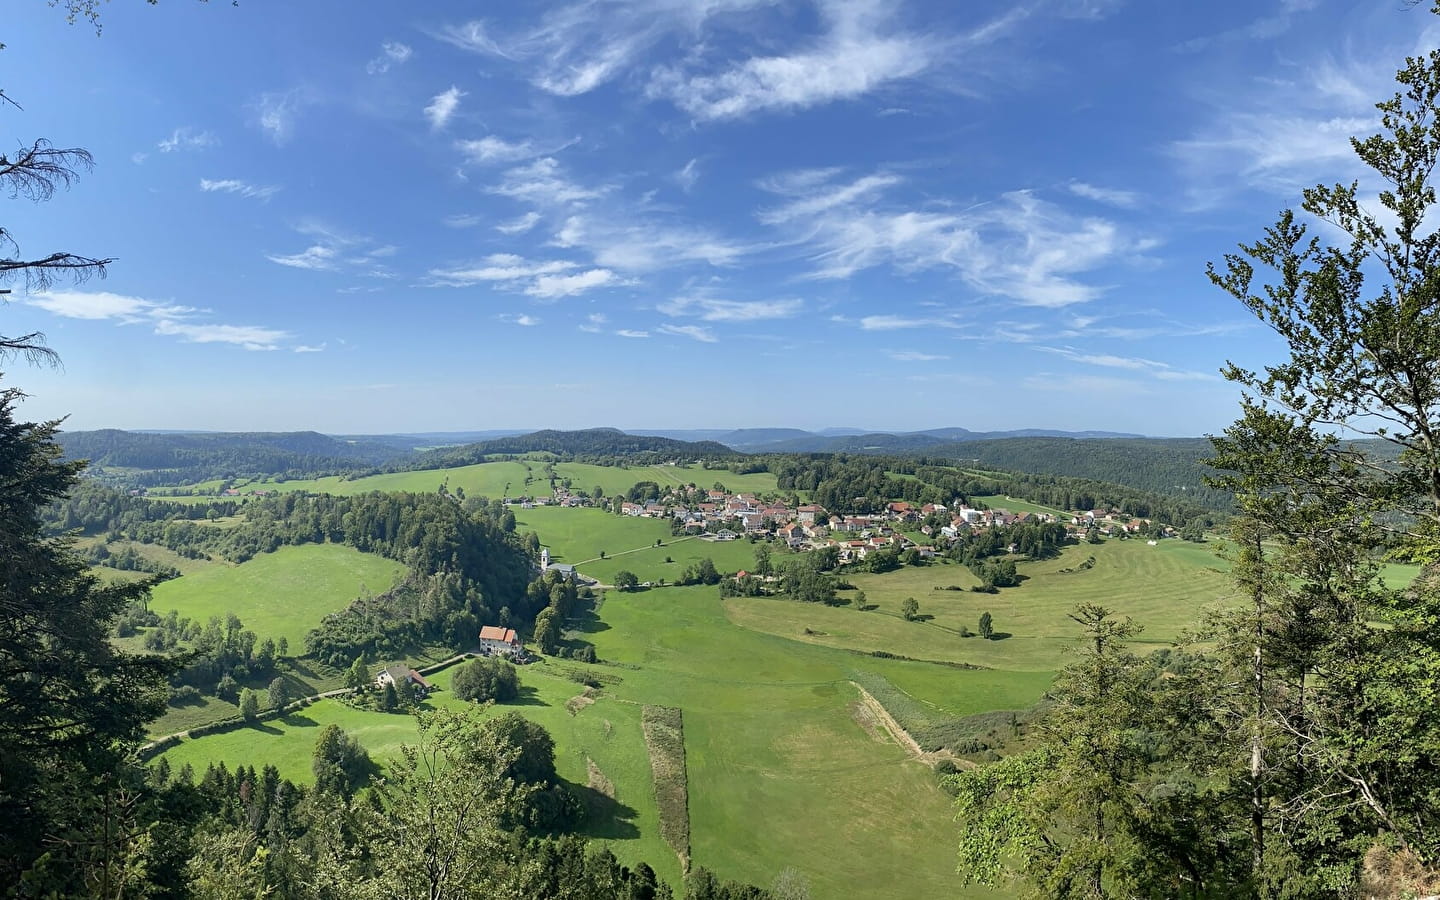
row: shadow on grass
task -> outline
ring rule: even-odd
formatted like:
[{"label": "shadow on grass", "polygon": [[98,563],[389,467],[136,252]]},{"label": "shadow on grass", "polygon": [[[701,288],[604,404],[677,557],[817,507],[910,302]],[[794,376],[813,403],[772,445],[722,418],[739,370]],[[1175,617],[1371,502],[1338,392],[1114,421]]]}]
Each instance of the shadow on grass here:
[{"label": "shadow on grass", "polygon": [[284,733],[282,729],[276,727],[262,722],[256,722],[247,726],[249,729],[271,735],[280,735]]},{"label": "shadow on grass", "polygon": [[500,705],[509,706],[549,706],[546,702],[540,699],[538,689],[532,686],[528,686],[522,685],[518,690],[518,695],[516,699]]},{"label": "shadow on grass", "polygon": [[586,817],[581,830],[587,837],[618,840],[639,838],[640,832],[634,821],[638,814],[635,809],[592,787],[566,782],[565,786],[581,803],[586,812]]},{"label": "shadow on grass", "polygon": [[305,715],[297,713],[291,713],[280,717],[279,721],[288,726],[295,727],[314,727],[319,724],[316,720]]},{"label": "shadow on grass", "polygon": [[998,631],[993,632],[989,640],[996,641],[1005,640],[1011,638],[1014,634],[1007,632]]}]

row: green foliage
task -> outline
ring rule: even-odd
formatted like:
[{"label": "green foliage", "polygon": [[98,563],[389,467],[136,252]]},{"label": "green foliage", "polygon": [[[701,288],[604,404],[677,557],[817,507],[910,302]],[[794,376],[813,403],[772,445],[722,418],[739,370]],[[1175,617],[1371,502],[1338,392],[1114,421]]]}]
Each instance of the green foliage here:
[{"label": "green foliage", "polygon": [[515,667],[506,660],[495,658],[477,658],[459,666],[452,678],[452,690],[457,697],[463,700],[484,703],[492,701],[502,703],[513,701],[518,697],[519,681]]},{"label": "green foliage", "polygon": [[241,690],[239,704],[241,715],[248,723],[256,720],[259,714],[259,702],[257,693],[249,688]]},{"label": "green foliage", "polygon": [[622,570],[613,575],[612,582],[616,588],[623,591],[633,590],[639,585],[639,579],[635,574],[627,570]]},{"label": "green foliage", "polygon": [[312,767],[317,792],[347,797],[368,778],[375,768],[363,746],[337,725],[331,724],[324,728],[317,739],[312,757]]},{"label": "green foliage", "polygon": [[994,634],[993,625],[993,619],[991,614],[987,611],[981,614],[978,624],[979,635],[984,639],[988,640],[993,638]]},{"label": "green foliage", "polygon": [[282,676],[278,676],[270,682],[267,691],[267,700],[270,707],[277,710],[282,709],[296,699],[286,679]]},{"label": "green foliage", "polygon": [[646,705],[642,714],[642,723],[654,781],[656,802],[659,810],[661,835],[682,859],[688,858],[690,853],[690,826],[688,800],[688,779],[685,756],[685,743],[682,711],[678,708]]},{"label": "green foliage", "polygon": [[909,597],[901,604],[901,614],[904,619],[908,621],[912,621],[916,619],[919,613],[919,604],[913,597]]}]

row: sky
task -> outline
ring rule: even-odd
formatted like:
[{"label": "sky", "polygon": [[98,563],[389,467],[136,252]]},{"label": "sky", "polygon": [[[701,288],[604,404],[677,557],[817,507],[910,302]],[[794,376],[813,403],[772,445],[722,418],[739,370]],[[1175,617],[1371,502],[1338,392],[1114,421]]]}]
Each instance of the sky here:
[{"label": "sky", "polygon": [[1206,277],[1206,263],[1257,237],[1309,184],[1364,179],[1347,138],[1372,133],[1403,57],[1437,46],[1440,18],[1392,0],[1219,0],[1206,4],[1107,0],[579,0],[575,2],[431,2],[118,0],[102,5],[102,32],[41,0],[10,0],[0,32],[0,88],[21,107],[0,107],[0,140],[88,148],[96,166],[46,203],[5,198],[3,223],[27,259],[59,250],[115,259],[107,277],[28,294],[19,282],[0,312],[0,335],[43,331],[64,362],[54,372],[9,359],[3,383],[26,391],[25,419],[68,418],[64,426],[373,433],[517,428],[853,427],[908,431],[935,427],[1101,429],[1163,436],[1217,433],[1238,416],[1238,390],[1218,376],[1227,359],[1252,369],[1283,358],[1280,342]]}]

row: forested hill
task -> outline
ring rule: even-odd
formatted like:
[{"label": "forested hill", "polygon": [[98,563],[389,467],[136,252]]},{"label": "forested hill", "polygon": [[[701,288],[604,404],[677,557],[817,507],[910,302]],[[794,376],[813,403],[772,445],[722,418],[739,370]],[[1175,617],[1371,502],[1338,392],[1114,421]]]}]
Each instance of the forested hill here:
[{"label": "forested hill", "polygon": [[1205,486],[1204,476],[1215,472],[1202,462],[1214,452],[1208,438],[1141,439],[1123,438],[1086,439],[1045,437],[1026,437],[934,445],[915,451],[916,455],[959,462],[971,461],[1010,471],[1073,477],[1117,484],[1164,496],[1183,498],[1206,508],[1225,510],[1231,506],[1231,495]]},{"label": "forested hill", "polygon": [[547,452],[566,457],[631,457],[644,454],[653,454],[667,459],[684,458],[688,459],[734,457],[740,454],[725,445],[711,441],[691,442],[653,436],[633,435],[611,428],[596,428],[573,431],[543,430],[528,434],[479,442],[456,447],[442,448],[420,454],[414,461],[414,468],[444,468],[481,462],[491,455],[537,452]]},{"label": "forested hill", "polygon": [[408,453],[409,449],[389,442],[337,439],[312,431],[271,433],[267,432],[153,433],[107,429],[61,433],[58,438],[67,459],[90,459],[92,466],[152,470],[155,479],[136,483],[165,483],[165,479],[196,480],[219,477],[296,472],[342,471],[382,464]]}]

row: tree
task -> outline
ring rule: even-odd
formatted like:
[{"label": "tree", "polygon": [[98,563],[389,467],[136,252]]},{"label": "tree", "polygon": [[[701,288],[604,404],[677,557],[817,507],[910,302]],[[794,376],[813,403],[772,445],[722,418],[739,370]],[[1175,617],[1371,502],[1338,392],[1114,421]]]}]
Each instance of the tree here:
[{"label": "tree", "polygon": [[248,722],[254,722],[259,716],[259,703],[257,693],[249,688],[244,688],[241,692],[239,706],[242,717]]},{"label": "tree", "polygon": [[[1320,883],[1355,877],[1359,854],[1371,844],[1389,846],[1424,867],[1440,862],[1440,774],[1421,761],[1440,751],[1440,722],[1422,709],[1440,688],[1440,586],[1432,576],[1440,562],[1440,309],[1440,240],[1431,221],[1437,203],[1433,174],[1440,151],[1440,51],[1408,59],[1396,77],[1401,91],[1379,105],[1380,132],[1350,143],[1380,187],[1377,212],[1365,207],[1359,182],[1307,189],[1299,212],[1286,210],[1263,236],[1209,269],[1211,280],[1241,302],[1282,340],[1288,355],[1258,372],[1229,363],[1224,374],[1246,391],[1241,419],[1216,444],[1218,462],[1229,470],[1255,546],[1240,574],[1252,602],[1246,615],[1221,624],[1221,644],[1248,651],[1252,699],[1247,703],[1246,753],[1228,761],[1256,791],[1245,814],[1254,876],[1273,881],[1281,860]],[[1383,553],[1421,563],[1426,575],[1404,592],[1386,588],[1376,563]],[[1326,223],[1344,237],[1334,246],[1312,231],[1306,216]],[[1271,283],[1255,288],[1257,268],[1272,271]],[[1337,433],[1373,438],[1368,444],[1338,439]]]},{"label": "tree", "polygon": [[312,756],[312,772],[316,778],[316,791],[347,797],[370,773],[374,767],[365,749],[338,726],[332,723],[325,727],[318,738]]},{"label": "tree", "polygon": [[994,633],[993,628],[993,620],[990,613],[987,611],[980,616],[978,626],[978,633],[984,639],[988,640],[992,639]]},{"label": "tree", "polygon": [[547,607],[537,615],[534,623],[533,636],[536,643],[543,652],[552,656],[558,648],[560,637],[560,625],[553,608]]},{"label": "tree", "polygon": [[902,602],[901,611],[902,617],[907,621],[912,621],[917,618],[919,611],[919,603],[912,597],[908,597]]},{"label": "tree", "polygon": [[347,670],[345,678],[345,687],[351,690],[357,695],[361,694],[371,683],[364,657],[360,656],[355,658]]},{"label": "tree", "polygon": [[1123,643],[1140,629],[1127,621],[1116,621],[1106,608],[1083,604],[1071,617],[1082,627],[1083,640],[1074,650],[1078,659],[1061,670],[1049,695],[1052,705],[1036,724],[1038,735],[1034,749],[946,778],[956,792],[957,819],[963,823],[959,872],[966,881],[997,886],[1019,876],[1043,897],[1090,898],[1179,895],[1178,885],[1149,870],[1148,836],[1138,808],[1145,795],[1134,787],[1148,769],[1143,731],[1154,722],[1147,667]]},{"label": "tree", "polygon": [[639,579],[634,573],[627,570],[620,570],[615,575],[613,579],[615,586],[618,590],[625,591],[635,590],[639,583]]},{"label": "tree", "polygon": [[396,710],[400,702],[396,686],[394,681],[387,680],[384,685],[382,692],[380,704],[382,710],[389,712]]},{"label": "tree", "polygon": [[267,699],[270,707],[276,710],[281,710],[295,699],[288,683],[283,676],[278,676],[269,683],[267,691]]},{"label": "tree", "polygon": [[863,590],[858,590],[853,598],[853,602],[857,609],[862,610],[866,610],[868,607],[868,598]]},{"label": "tree", "polygon": [[758,543],[754,549],[755,563],[754,574],[764,577],[771,575],[773,571],[772,554],[769,545],[765,543]]},{"label": "tree", "polygon": [[477,658],[459,667],[456,671],[452,681],[452,690],[459,699],[481,703],[492,702],[508,702],[518,698],[519,680],[515,666],[507,661],[496,658]]}]

